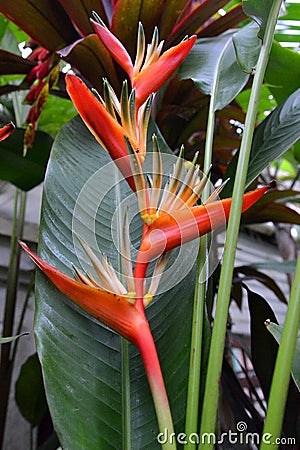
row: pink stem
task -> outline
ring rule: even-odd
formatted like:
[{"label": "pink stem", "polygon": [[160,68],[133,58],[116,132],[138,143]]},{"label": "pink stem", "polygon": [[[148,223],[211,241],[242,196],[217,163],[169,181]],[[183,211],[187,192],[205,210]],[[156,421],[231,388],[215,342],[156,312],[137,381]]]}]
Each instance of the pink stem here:
[{"label": "pink stem", "polygon": [[153,399],[157,417],[160,433],[163,433],[163,436],[168,438],[163,446],[166,449],[173,449],[177,447],[174,438],[173,440],[174,432],[173,423],[168,399],[162,374],[156,348],[148,322],[145,321],[143,328],[137,337],[135,343],[141,354],[149,384]]}]

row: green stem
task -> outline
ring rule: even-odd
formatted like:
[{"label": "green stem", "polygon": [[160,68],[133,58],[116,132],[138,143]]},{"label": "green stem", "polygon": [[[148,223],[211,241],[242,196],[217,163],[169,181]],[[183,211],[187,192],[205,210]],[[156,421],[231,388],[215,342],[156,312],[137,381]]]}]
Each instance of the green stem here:
[{"label": "green stem", "polygon": [[[204,310],[206,294],[206,281],[207,275],[206,252],[208,245],[208,237],[205,235],[199,239],[199,247],[197,259],[197,263],[196,282],[194,296],[193,316],[191,341],[190,360],[186,416],[186,423],[185,430],[186,436],[190,436],[198,431],[198,422],[201,380],[201,364],[202,354]],[[220,56],[216,70],[209,107],[205,147],[203,172],[207,174],[209,172],[212,160],[213,145],[215,121],[215,108],[219,83],[220,66],[223,60],[225,48]],[[210,186],[207,182],[202,195],[202,201],[205,202],[210,194]],[[187,450],[192,450],[197,446],[188,439],[186,446]]]},{"label": "green stem", "polygon": [[[221,272],[214,324],[210,351],[203,406],[203,410],[200,433],[200,437],[205,433],[214,433],[216,425],[217,413],[219,394],[219,384],[221,375],[226,329],[234,264],[238,237],[244,190],[249,161],[251,147],[255,125],[261,89],[266,68],[273,39],[275,27],[281,4],[281,0],[276,0],[270,12],[266,28],[265,35],[258,61],[249,102],[245,125],[245,129],[242,140],[232,198],[231,214],[229,218],[227,235],[223,262]],[[204,443],[202,449],[213,449],[213,443]]]},{"label": "green stem", "polygon": [[[186,423],[185,430],[186,436],[191,436],[192,434],[197,432],[198,426],[199,403],[201,376],[202,341],[203,333],[204,304],[206,291],[204,283],[200,281],[201,272],[204,266],[203,263],[206,257],[206,235],[200,238],[198,255],[197,260],[196,283],[195,287],[193,313],[192,332],[191,340],[190,359],[186,415]],[[188,439],[185,446],[188,450],[192,450],[196,446]]]},{"label": "green stem", "polygon": [[[206,277],[207,273],[206,262],[207,236],[205,235],[199,239],[199,247],[197,261],[196,282],[194,296],[193,316],[191,341],[189,373],[185,430],[186,436],[190,436],[198,430],[199,403],[200,397],[201,373],[202,346],[204,310],[206,291]],[[212,95],[210,103],[206,139],[204,165],[203,169],[204,173],[208,173],[211,163],[212,158],[213,138],[215,118],[214,106],[215,100]],[[209,183],[206,184],[202,197],[204,201],[209,197]],[[195,444],[188,439],[185,447],[189,450],[195,449]],[[217,83],[218,77],[216,77],[215,88]]]},{"label": "green stem", "polygon": [[[13,229],[11,239],[10,258],[8,274],[7,287],[3,325],[2,337],[13,336],[13,328],[15,315],[17,292],[20,257],[20,248],[17,241],[23,233],[26,203],[26,193],[16,189],[15,200]],[[6,343],[1,346],[0,377],[0,449],[3,445],[6,419],[11,381],[12,376],[13,358],[15,354],[11,358],[11,343]]]},{"label": "green stem", "polygon": [[[130,450],[132,446],[131,441],[131,398],[130,375],[129,343],[127,340],[121,337],[121,373],[122,395],[122,450]],[[117,213],[118,246],[122,253],[122,237],[123,219],[120,208],[118,208]],[[121,198],[120,185],[122,178],[118,170],[115,170],[116,184],[116,189],[115,187],[117,205],[121,203]],[[125,278],[123,274],[122,254],[119,254],[118,263],[118,267],[120,274],[120,279],[124,284]]]},{"label": "green stem", "polygon": [[122,386],[122,430],[123,428],[122,439],[123,441],[122,446],[123,450],[131,450],[131,406],[130,373],[129,350],[129,342],[123,338],[121,338],[121,352]]},{"label": "green stem", "polygon": [[[294,281],[292,286],[290,300],[288,308],[280,346],[278,352],[274,371],[268,403],[268,408],[263,433],[265,436],[270,433],[272,442],[272,449],[277,449],[279,445],[275,441],[280,438],[286,402],[290,379],[290,374],[292,369],[297,340],[298,330],[300,323],[300,256],[298,256],[298,261]],[[260,450],[266,450],[270,448],[270,443],[263,442],[260,447]]]},{"label": "green stem", "polygon": [[151,331],[150,330],[148,322],[145,322],[145,327],[139,336],[139,340],[136,344],[141,354],[143,361],[149,384],[153,399],[160,432],[157,437],[159,442],[165,450],[176,449],[176,442],[172,418],[169,404],[164,382],[158,357],[156,348]]},{"label": "green stem", "polygon": [[[30,297],[31,294],[33,290],[35,278],[35,271],[33,271],[28,285],[26,295],[23,306],[16,334],[17,335],[21,334],[24,320],[27,309],[28,304]],[[12,353],[12,358],[11,356],[12,363],[13,365],[15,358],[19,342],[18,338],[15,342]]]}]

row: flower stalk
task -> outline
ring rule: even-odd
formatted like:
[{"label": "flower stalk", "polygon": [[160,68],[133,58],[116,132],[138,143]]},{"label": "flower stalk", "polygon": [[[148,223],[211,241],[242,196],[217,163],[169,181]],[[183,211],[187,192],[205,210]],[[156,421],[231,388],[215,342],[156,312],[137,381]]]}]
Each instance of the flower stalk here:
[{"label": "flower stalk", "polygon": [[[201,423],[200,436],[204,433],[214,433],[216,424],[219,393],[219,382],[221,374],[227,321],[234,264],[242,206],[242,201],[249,161],[254,129],[257,115],[260,93],[272,43],[277,19],[281,5],[281,0],[276,0],[272,6],[266,26],[265,34],[256,69],[247,112],[244,131],[242,139],[233,191],[232,202],[232,210],[229,218],[223,262],[220,277],[219,289],[216,304],[216,310],[209,357]],[[207,450],[213,447],[213,443],[205,443],[203,449]]]}]

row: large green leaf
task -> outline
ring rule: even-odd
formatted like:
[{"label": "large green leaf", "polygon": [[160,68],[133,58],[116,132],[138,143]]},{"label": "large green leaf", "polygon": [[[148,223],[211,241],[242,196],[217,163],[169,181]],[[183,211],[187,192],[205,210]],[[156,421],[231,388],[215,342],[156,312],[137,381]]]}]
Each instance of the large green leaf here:
[{"label": "large green leaf", "polygon": [[271,51],[265,77],[266,81],[269,85],[269,89],[274,96],[278,104],[279,104],[286,100],[288,96],[298,89],[300,85],[300,54],[287,48],[282,47],[280,44],[274,41]]},{"label": "large green leaf", "polygon": [[[121,352],[120,337],[77,308],[52,285],[42,274],[37,275],[37,305],[35,323],[38,351],[42,366],[49,405],[55,427],[64,449],[122,449],[122,421]],[[111,175],[108,156],[90,134],[79,119],[75,118],[63,128],[57,137],[52,152],[45,182],[39,251],[42,257],[67,274],[72,275],[71,261],[79,265],[73,242],[72,226],[94,246],[92,239],[95,236],[100,248],[116,266],[118,255],[110,233],[114,228],[113,214],[119,204],[118,194],[110,187],[116,175]],[[189,354],[189,343],[192,305],[192,280],[188,275],[183,282],[164,294],[151,304],[147,313],[157,346],[174,418],[178,430],[183,430],[183,422]],[[160,448],[155,439],[157,427],[153,405],[141,359],[136,349],[130,346],[130,360],[132,449]],[[130,205],[137,201],[123,180],[119,192],[123,196],[130,195]],[[134,248],[137,243],[137,233],[140,229],[140,224],[137,220],[132,222],[131,230]],[[177,278],[181,275],[182,265],[171,275]],[[86,181],[94,188],[87,190]]]},{"label": "large green leaf", "polygon": [[265,32],[267,22],[271,8],[275,0],[264,0],[263,2],[260,0],[243,0],[243,7],[246,14],[250,17],[255,20],[260,27],[260,36],[263,37]]},{"label": "large green leaf", "polygon": [[24,129],[16,129],[14,133],[11,136],[0,143],[0,179],[9,181],[23,190],[27,191],[38,185],[43,181],[52,143],[52,137],[45,133],[40,131],[36,132],[36,137],[32,147],[28,151],[26,157],[23,156]]},{"label": "large green leaf", "polygon": [[246,183],[249,185],[256,177],[268,164],[282,155],[300,138],[300,89],[298,89],[281,105],[274,110],[260,125],[255,132],[251,150],[249,166]]},{"label": "large green leaf", "polygon": [[214,100],[214,110],[218,110],[223,108],[233,100],[247,83],[249,76],[255,66],[260,49],[260,45],[257,35],[258,28],[256,24],[252,23],[239,31],[231,30],[219,36],[213,38],[199,39],[181,66],[179,71],[179,75],[181,79],[191,78],[199,89],[204,93],[213,96]]},{"label": "large green leaf", "polygon": [[[298,89],[282,104],[272,111],[272,113],[255,129],[251,150],[248,173],[247,174],[246,184],[249,185],[268,165],[286,152],[300,137],[300,89]],[[230,180],[225,187],[222,196],[230,196],[233,184],[234,176],[236,170],[238,154],[236,154],[227,169],[226,175]]]}]

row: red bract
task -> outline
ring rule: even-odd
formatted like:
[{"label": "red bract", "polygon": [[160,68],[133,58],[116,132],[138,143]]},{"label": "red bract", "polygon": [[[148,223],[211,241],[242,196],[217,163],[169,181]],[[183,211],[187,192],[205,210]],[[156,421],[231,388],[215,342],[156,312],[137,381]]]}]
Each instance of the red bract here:
[{"label": "red bract", "polygon": [[95,280],[84,276],[78,271],[79,281],[75,281],[39,257],[27,247],[26,243],[20,242],[21,246],[44,274],[49,278],[59,291],[65,295],[81,308],[101,322],[109,327],[134,344],[140,351],[144,364],[156,409],[158,421],[161,427],[166,426],[166,419],[169,426],[169,432],[172,432],[172,420],[167,396],[154,341],[143,309],[139,309],[129,298],[124,295],[113,293],[94,285]]},{"label": "red bract", "polygon": [[53,283],[58,289],[75,303],[91,315],[133,343],[137,342],[137,330],[146,322],[145,318],[125,296],[110,292],[99,287],[93,287],[82,282],[74,280],[55,268],[32,252],[27,245],[21,242],[21,246],[35,263]]},{"label": "red bract", "polygon": [[97,34],[112,56],[128,74],[132,87],[136,89],[136,99],[138,107],[143,104],[151,93],[157,91],[170,77],[184,60],[194,44],[197,36],[193,36],[168,50],[161,55],[163,42],[159,43],[157,29],[154,30],[152,41],[145,52],[146,47],[143,28],[140,23],[139,27],[136,59],[134,65],[127,51],[123,45],[108,29],[104,24],[91,20]]},{"label": "red bract", "polygon": [[[155,219],[144,234],[142,240],[136,264],[135,277],[143,279],[150,261],[162,254],[211,231],[223,225],[228,221],[232,199],[231,198],[223,200],[217,201],[203,205],[186,208],[176,211],[171,214],[167,213],[161,215]],[[243,199],[242,212],[248,209],[259,200],[272,185],[260,188],[245,194]]]},{"label": "red bract", "polygon": [[1,141],[5,139],[10,136],[15,129],[15,127],[13,123],[11,121],[10,123],[6,125],[0,129],[0,141]]},{"label": "red bract", "polygon": [[134,182],[131,175],[132,173],[125,138],[125,131],[114,118],[110,115],[106,109],[95,96],[79,78],[69,73],[66,77],[66,84],[67,90],[74,104],[85,123],[98,142],[106,149],[116,164],[123,175],[127,180],[133,190],[135,190]]}]

